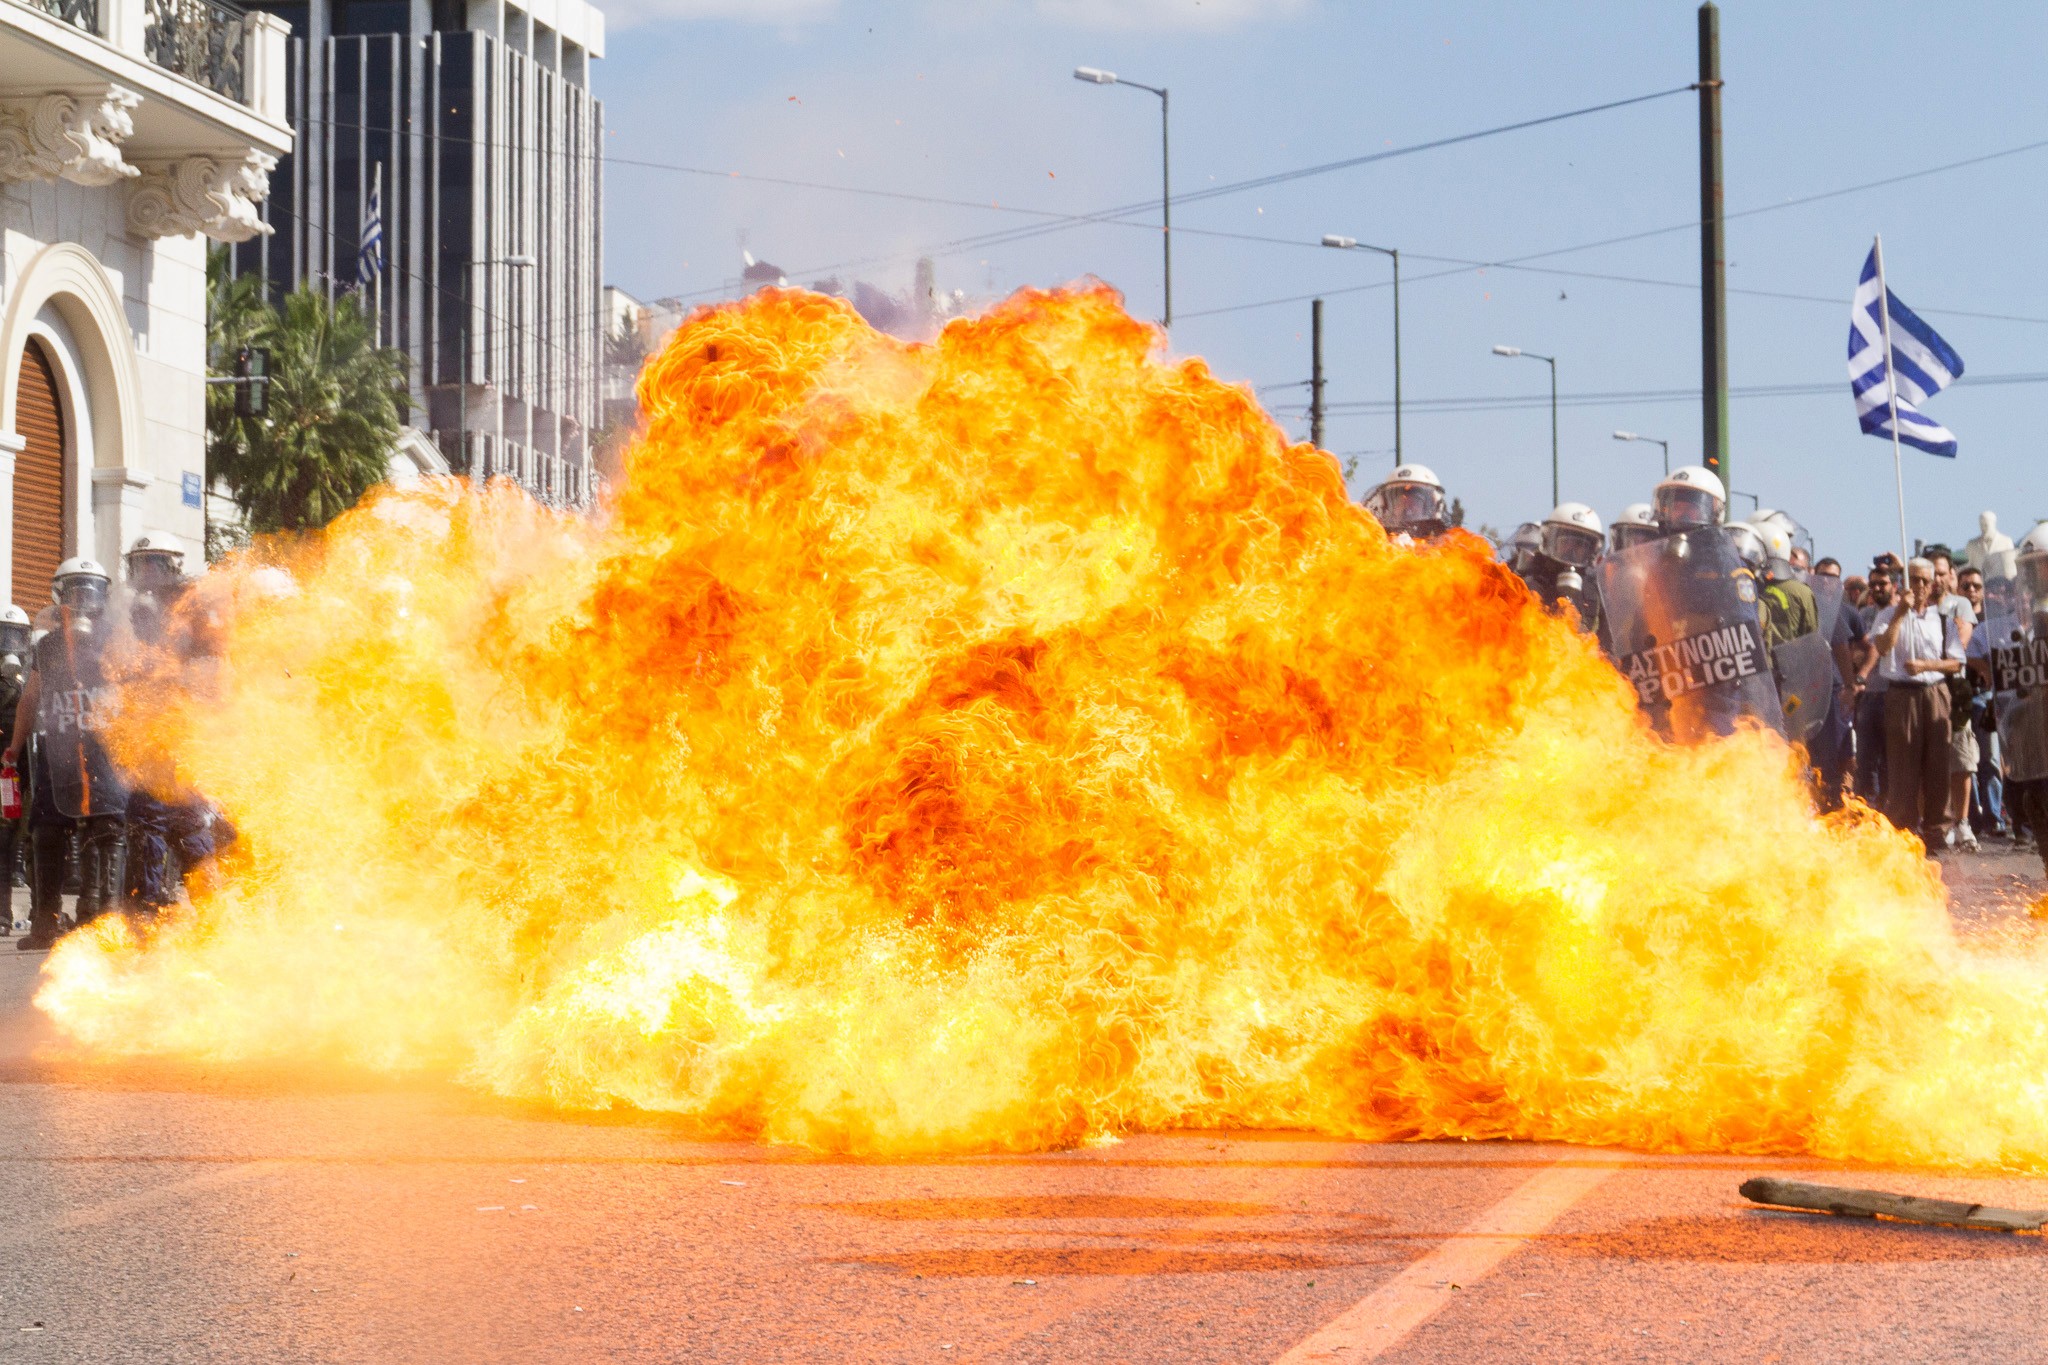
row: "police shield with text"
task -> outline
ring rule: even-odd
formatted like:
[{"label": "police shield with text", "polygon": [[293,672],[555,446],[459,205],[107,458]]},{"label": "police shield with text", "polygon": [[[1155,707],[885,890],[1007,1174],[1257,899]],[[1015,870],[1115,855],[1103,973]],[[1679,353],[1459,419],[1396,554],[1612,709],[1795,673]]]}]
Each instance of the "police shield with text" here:
[{"label": "police shield with text", "polygon": [[41,754],[29,814],[31,846],[31,932],[17,945],[25,951],[49,947],[58,932],[66,845],[75,831],[79,836],[81,883],[76,919],[82,925],[118,904],[122,887],[126,785],[102,742],[118,697],[102,669],[109,631],[105,618],[110,579],[95,561],[73,558],[60,565],[51,588],[58,611],[56,625],[36,643],[31,670],[18,705],[16,731],[6,747],[6,761],[16,764],[31,731]]},{"label": "police shield with text", "polygon": [[1388,479],[1366,495],[1364,505],[1391,537],[1407,536],[1411,541],[1427,541],[1443,535],[1450,528],[1450,514],[1441,479],[1430,469],[1417,463],[1397,467]]},{"label": "police shield with text", "polygon": [[1751,542],[1751,561],[1760,560],[1755,539],[1718,524],[1726,501],[1717,476],[1700,466],[1677,470],[1658,486],[1655,510],[1661,538],[1607,555],[1600,563],[1600,594],[1607,621],[1607,639],[1618,668],[1636,689],[1639,704],[1661,734],[1685,744],[1730,734],[1748,724],[1781,731],[1783,718],[1757,604],[1756,563],[1744,563],[1743,541]]},{"label": "police shield with text", "polygon": [[2048,521],[2036,526],[2016,547],[2018,580],[2011,613],[1991,617],[1983,626],[1993,693],[1993,710],[2004,766],[2006,803],[2035,834],[2046,876],[2048,871],[2048,763]]}]

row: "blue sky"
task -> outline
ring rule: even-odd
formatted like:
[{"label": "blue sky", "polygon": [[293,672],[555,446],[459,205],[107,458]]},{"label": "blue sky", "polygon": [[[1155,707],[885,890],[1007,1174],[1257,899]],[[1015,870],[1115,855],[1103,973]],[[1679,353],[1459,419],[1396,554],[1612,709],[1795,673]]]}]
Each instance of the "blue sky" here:
[{"label": "blue sky", "polygon": [[[1158,102],[1141,91],[1076,83],[1070,70],[1085,63],[1173,91],[1174,188],[1183,192],[1688,84],[1696,72],[1694,3],[1392,4],[1297,0],[637,0],[611,9],[610,56],[596,68],[613,157],[1079,215],[1158,193]],[[1327,231],[1402,248],[1405,397],[1510,399],[1547,393],[1543,365],[1491,356],[1495,342],[1556,354],[1565,395],[1694,390],[1678,402],[1619,397],[1562,409],[1562,490],[1611,516],[1655,482],[1658,448],[1612,440],[1617,427],[1671,438],[1674,463],[1699,457],[1698,233],[1689,229],[1530,263],[1666,283],[1635,283],[1425,260],[1499,261],[1692,221],[1697,211],[1697,100],[1687,95],[1176,208],[1176,226],[1283,240],[1176,235],[1173,348],[1253,385],[1296,435],[1308,366],[1308,303],[1263,301],[1324,292],[1331,450],[1359,458],[1356,491],[1392,464],[1392,418],[1348,406],[1391,398],[1389,295],[1383,258],[1312,246]],[[1962,352],[1971,377],[2048,375],[2048,147],[1895,185],[1732,219],[1727,227],[1732,291],[1729,339],[1734,386],[1828,385],[1825,393],[1735,398],[1731,418],[1734,484],[1800,516],[1830,553],[1861,563],[1898,540],[1889,445],[1856,432],[1844,365],[1848,300],[1873,232],[1883,232],[1891,285]],[[1723,6],[1727,205],[1732,214],[2048,139],[2048,5],[1734,4]],[[715,295],[737,276],[741,243],[804,283],[843,261],[886,258],[837,274],[903,290],[920,249],[1033,221],[1010,214],[615,165],[607,169],[606,276],[638,296]],[[1928,404],[1962,441],[1957,461],[1905,452],[1910,533],[1961,542],[1988,507],[2015,538],[2048,512],[2041,418],[2048,382],[1966,383]],[[1549,506],[1549,413],[1541,406],[1406,414],[1406,457],[1433,465],[1478,522],[1507,527]],[[1161,307],[1157,228],[1093,225],[936,257],[938,284],[979,296],[1094,274],[1121,288],[1142,317]]]}]

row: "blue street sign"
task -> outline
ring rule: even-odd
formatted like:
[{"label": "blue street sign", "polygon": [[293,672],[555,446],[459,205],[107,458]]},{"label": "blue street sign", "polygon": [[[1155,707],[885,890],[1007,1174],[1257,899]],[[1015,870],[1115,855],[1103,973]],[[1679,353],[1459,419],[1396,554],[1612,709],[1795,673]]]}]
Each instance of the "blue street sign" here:
[{"label": "blue street sign", "polygon": [[182,504],[190,508],[203,508],[203,480],[201,474],[185,470],[182,474]]}]

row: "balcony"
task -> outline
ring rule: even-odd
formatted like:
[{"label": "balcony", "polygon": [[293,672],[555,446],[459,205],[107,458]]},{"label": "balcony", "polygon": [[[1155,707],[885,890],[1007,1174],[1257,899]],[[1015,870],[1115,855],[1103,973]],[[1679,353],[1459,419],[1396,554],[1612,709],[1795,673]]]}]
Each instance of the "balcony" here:
[{"label": "balcony", "polygon": [[257,151],[276,158],[290,149],[284,77],[287,24],[272,15],[248,12],[227,0],[0,0],[0,94],[10,101],[32,98],[40,91],[71,92],[114,86],[127,93],[133,131],[120,139],[124,156],[132,162],[184,154],[227,155]]},{"label": "balcony", "polygon": [[101,34],[99,5],[96,0],[31,0],[34,6],[87,33],[97,35]]},{"label": "balcony", "polygon": [[[223,0],[144,0],[143,47],[151,62],[236,101],[246,103],[244,78],[248,12]],[[41,0],[45,4],[96,6],[97,0]]]}]

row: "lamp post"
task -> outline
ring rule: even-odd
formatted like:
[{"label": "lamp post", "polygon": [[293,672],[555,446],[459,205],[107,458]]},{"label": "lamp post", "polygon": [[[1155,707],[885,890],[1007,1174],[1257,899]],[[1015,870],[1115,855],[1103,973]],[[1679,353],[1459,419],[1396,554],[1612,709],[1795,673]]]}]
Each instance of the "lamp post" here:
[{"label": "lamp post", "polygon": [[[469,473],[469,454],[467,446],[467,415],[471,382],[471,359],[474,349],[474,342],[469,330],[470,323],[473,273],[476,268],[501,265],[514,269],[528,269],[536,264],[534,256],[524,253],[466,262],[462,271],[462,299],[464,314],[463,356],[461,394],[458,410],[458,453],[463,465],[463,473]],[[492,331],[492,313],[486,308],[484,333],[488,340]]]},{"label": "lamp post", "polygon": [[1121,78],[1113,72],[1091,67],[1077,67],[1074,72],[1075,80],[1098,85],[1123,85],[1153,93],[1161,99],[1162,189],[1162,237],[1164,292],[1164,311],[1162,326],[1170,330],[1172,318],[1171,277],[1171,210],[1168,90]]},{"label": "lamp post", "polygon": [[1660,438],[1650,437],[1623,430],[1616,430],[1613,434],[1613,438],[1619,441],[1651,443],[1658,444],[1662,449],[1664,474],[1668,476],[1670,472],[1669,457],[1669,441]]},{"label": "lamp post", "polygon": [[1400,254],[1398,249],[1377,246],[1361,242],[1354,238],[1335,234],[1324,234],[1321,245],[1335,249],[1368,251],[1388,256],[1392,263],[1395,464],[1397,468],[1404,463],[1402,433],[1401,327],[1400,320]]},{"label": "lamp post", "polygon": [[1752,516],[1760,509],[1760,500],[1759,495],[1741,490],[1729,489],[1730,498],[1743,497],[1750,499],[1752,503]]},{"label": "lamp post", "polygon": [[1522,357],[1545,362],[1550,366],[1550,396],[1552,457],[1551,462],[1553,507],[1560,500],[1559,481],[1556,357],[1525,352],[1519,347],[1496,345],[1491,348],[1493,354],[1509,358]]}]

